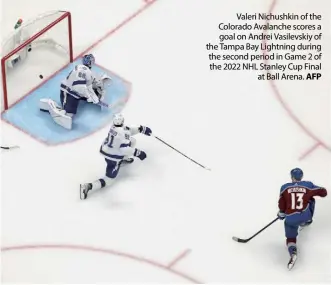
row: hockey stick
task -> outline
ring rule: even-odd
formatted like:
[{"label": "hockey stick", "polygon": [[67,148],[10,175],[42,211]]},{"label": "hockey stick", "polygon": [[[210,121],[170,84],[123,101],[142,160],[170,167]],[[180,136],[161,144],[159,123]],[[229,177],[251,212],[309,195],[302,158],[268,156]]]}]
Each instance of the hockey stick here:
[{"label": "hockey stick", "polygon": [[96,105],[100,105],[101,107],[105,107],[109,109],[111,108],[111,106],[105,102],[102,101],[98,101],[100,102]]},{"label": "hockey stick", "polygon": [[181,152],[161,139],[159,137],[155,136],[154,136],[155,138],[164,144],[171,148],[185,157],[201,167],[205,169],[210,171],[211,169],[204,166],[199,163],[186,155]]},{"label": "hockey stick", "polygon": [[[95,105],[98,105],[102,107],[105,107],[109,109],[112,107],[107,103],[103,101],[99,100],[99,102]],[[84,101],[91,103],[93,103],[86,100],[88,99],[84,97],[83,97],[81,97],[80,100]]]},{"label": "hockey stick", "polygon": [[11,146],[7,147],[1,146],[1,149],[9,150],[19,148],[19,146]]},{"label": "hockey stick", "polygon": [[1,149],[9,150],[19,148],[19,146],[14,145],[16,146],[11,146],[7,147],[1,146]]},{"label": "hockey stick", "polygon": [[252,236],[251,237],[247,239],[243,239],[236,237],[232,237],[233,240],[236,241],[240,243],[246,243],[252,239],[266,229],[278,220],[279,219],[278,217],[276,218],[267,225],[260,230]]}]

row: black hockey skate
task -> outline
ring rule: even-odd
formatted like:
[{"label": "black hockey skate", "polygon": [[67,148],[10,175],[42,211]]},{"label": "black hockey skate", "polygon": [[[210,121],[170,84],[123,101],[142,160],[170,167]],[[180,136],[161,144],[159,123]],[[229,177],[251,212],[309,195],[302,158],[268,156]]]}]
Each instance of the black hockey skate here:
[{"label": "black hockey skate", "polygon": [[290,259],[287,266],[289,271],[290,270],[291,270],[294,266],[297,259],[297,251],[298,250],[294,249]]},{"label": "black hockey skate", "polygon": [[85,184],[81,184],[80,187],[80,199],[83,200],[87,198],[88,194],[88,192],[92,189],[92,185],[91,183],[87,183]]}]

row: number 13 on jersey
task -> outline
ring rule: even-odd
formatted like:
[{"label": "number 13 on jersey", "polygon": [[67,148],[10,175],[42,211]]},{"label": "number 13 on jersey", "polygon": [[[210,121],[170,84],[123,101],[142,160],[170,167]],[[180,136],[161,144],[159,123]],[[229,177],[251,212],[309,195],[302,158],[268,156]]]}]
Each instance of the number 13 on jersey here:
[{"label": "number 13 on jersey", "polygon": [[294,210],[301,210],[303,207],[303,199],[304,193],[291,193],[291,209]]}]

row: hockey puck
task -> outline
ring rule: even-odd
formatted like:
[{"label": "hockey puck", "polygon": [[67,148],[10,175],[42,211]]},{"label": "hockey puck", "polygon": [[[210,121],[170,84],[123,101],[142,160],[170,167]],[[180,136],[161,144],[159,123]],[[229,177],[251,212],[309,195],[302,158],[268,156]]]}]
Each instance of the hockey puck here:
[{"label": "hockey puck", "polygon": [[39,78],[42,79],[43,79],[43,75],[39,75]]}]

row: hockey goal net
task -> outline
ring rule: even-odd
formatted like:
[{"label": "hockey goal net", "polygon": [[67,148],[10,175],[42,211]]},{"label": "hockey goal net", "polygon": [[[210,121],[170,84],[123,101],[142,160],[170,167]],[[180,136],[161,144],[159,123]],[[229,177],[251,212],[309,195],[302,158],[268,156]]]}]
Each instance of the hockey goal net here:
[{"label": "hockey goal net", "polygon": [[14,30],[2,43],[2,55],[1,64],[3,93],[1,105],[1,111],[5,110],[31,92],[40,85],[47,79],[69,63],[73,61],[72,35],[71,26],[71,16],[70,12],[64,11],[53,11],[44,13],[27,21],[19,19],[16,24]]}]

